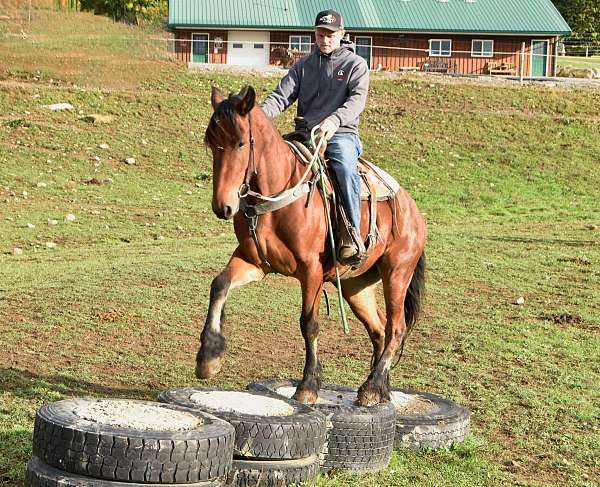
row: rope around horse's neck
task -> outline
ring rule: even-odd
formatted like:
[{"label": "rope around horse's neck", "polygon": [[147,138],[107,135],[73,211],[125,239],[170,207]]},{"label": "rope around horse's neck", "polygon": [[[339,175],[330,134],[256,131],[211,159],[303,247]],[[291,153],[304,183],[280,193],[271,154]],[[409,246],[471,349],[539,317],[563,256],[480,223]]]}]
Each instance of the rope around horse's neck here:
[{"label": "rope around horse's neck", "polygon": [[[310,160],[306,170],[297,184],[288,191],[294,191],[305,183],[314,165],[318,160],[321,147],[325,141],[325,140],[322,136],[316,146],[312,159]],[[242,198],[249,196],[265,201],[276,202],[281,200],[287,197],[287,194],[283,193],[284,189],[278,196],[267,196],[251,190],[247,187],[246,193],[239,195]],[[314,145],[315,140],[314,135],[319,126],[318,125],[311,131],[311,139]]]}]

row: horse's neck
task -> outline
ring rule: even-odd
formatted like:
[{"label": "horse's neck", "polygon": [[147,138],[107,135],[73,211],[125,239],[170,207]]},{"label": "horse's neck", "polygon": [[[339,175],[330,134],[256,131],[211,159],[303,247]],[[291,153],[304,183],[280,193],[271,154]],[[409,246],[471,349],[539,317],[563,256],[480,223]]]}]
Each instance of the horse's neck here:
[{"label": "horse's neck", "polygon": [[255,137],[255,157],[257,174],[254,182],[257,191],[264,195],[271,195],[291,187],[298,182],[302,175],[302,171],[298,161],[294,154],[276,129],[268,122],[261,128],[259,137]]}]

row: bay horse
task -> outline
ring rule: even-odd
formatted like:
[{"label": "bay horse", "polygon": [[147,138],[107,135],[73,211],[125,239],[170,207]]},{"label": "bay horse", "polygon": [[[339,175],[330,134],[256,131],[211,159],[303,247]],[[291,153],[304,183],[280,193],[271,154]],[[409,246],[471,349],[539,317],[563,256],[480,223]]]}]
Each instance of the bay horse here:
[{"label": "bay horse", "polygon": [[[201,379],[212,378],[220,369],[226,342],[222,331],[225,303],[231,291],[273,272],[296,278],[301,284],[302,304],[300,323],[306,353],[303,377],[293,396],[298,401],[309,404],[316,402],[321,384],[321,366],[317,357],[318,321],[320,301],[324,283],[335,279],[334,260],[327,241],[326,205],[320,194],[301,198],[289,205],[261,216],[253,236],[247,218],[240,209],[240,199],[250,188],[255,194],[272,195],[297,184],[306,172],[306,166],[297,157],[272,123],[255,103],[256,95],[252,86],[226,98],[213,86],[211,97],[213,113],[205,133],[205,142],[213,155],[213,179],[212,210],[219,219],[233,219],[235,233],[239,244],[222,272],[212,281],[209,307],[196,359],[196,376]],[[401,187],[390,202],[379,202],[377,216],[379,239],[366,260],[349,278],[341,280],[342,295],[357,318],[364,324],[372,342],[373,350],[370,375],[358,391],[357,404],[367,406],[390,400],[389,377],[390,367],[420,309],[424,287],[426,227],[424,219],[413,200]],[[376,302],[376,287],[381,280],[384,287],[385,315]],[[366,235],[368,220],[367,205],[363,202],[361,224],[362,235]]]}]

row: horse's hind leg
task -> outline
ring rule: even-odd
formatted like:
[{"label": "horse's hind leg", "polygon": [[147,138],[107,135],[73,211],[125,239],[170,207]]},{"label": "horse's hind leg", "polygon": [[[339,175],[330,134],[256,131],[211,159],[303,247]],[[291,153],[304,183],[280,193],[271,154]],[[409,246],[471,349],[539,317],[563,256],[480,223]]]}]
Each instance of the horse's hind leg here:
[{"label": "horse's hind leg", "polygon": [[318,394],[321,384],[321,366],[317,357],[317,342],[319,330],[318,317],[323,280],[322,270],[318,264],[311,267],[307,266],[301,269],[298,276],[302,289],[302,312],[300,320],[301,331],[305,342],[306,357],[302,380],[298,386],[293,398],[298,401],[307,404],[314,404],[318,398]]},{"label": "horse's hind leg", "polygon": [[196,376],[201,379],[205,379],[215,375],[221,369],[221,358],[225,349],[225,339],[222,333],[222,327],[224,320],[224,307],[230,291],[251,282],[261,280],[264,276],[264,272],[258,267],[246,261],[238,247],[226,267],[212,282],[210,294],[210,302],[206,322],[200,338],[201,343],[196,360]]},{"label": "horse's hind leg", "polygon": [[384,350],[385,340],[385,314],[378,306],[376,298],[376,288],[380,278],[377,268],[373,267],[370,271],[360,276],[342,281],[342,293],[356,317],[363,323],[370,337],[373,347],[373,353],[370,367],[374,368],[382,354]]},{"label": "horse's hind leg", "polygon": [[[392,263],[389,254],[380,261],[379,269],[383,280],[387,319],[385,337],[385,346],[382,354],[365,383],[359,388],[358,403],[364,406],[370,406],[390,399],[389,378],[389,371],[392,363],[405,337],[407,321],[411,323],[415,320],[419,310],[424,278],[425,260],[423,254],[411,265],[407,265],[401,261]],[[411,291],[407,295],[410,285]],[[404,305],[406,299],[408,307]],[[405,315],[408,310],[409,316]]]}]

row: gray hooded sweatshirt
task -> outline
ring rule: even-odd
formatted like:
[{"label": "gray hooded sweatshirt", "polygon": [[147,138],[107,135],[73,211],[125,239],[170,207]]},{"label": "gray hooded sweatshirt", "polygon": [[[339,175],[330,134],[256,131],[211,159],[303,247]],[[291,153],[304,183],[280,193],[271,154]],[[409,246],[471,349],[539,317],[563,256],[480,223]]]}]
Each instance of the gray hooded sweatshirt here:
[{"label": "gray hooded sweatshirt", "polygon": [[280,81],[277,87],[263,102],[262,108],[269,119],[274,118],[298,100],[297,117],[304,117],[305,124],[297,123],[296,130],[303,132],[308,136],[308,131],[327,118],[334,122],[338,128],[338,132],[349,132],[358,134],[359,115],[365,107],[369,82],[369,71],[366,61],[355,53],[355,45],[343,40],[341,46],[329,55],[321,53],[317,46],[315,51],[299,60]]}]

